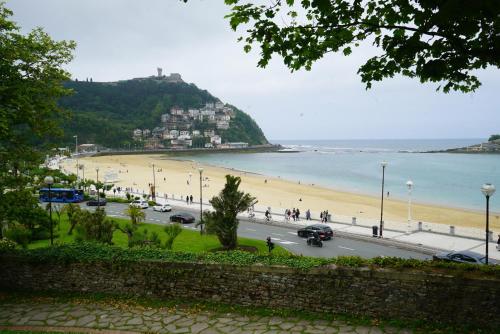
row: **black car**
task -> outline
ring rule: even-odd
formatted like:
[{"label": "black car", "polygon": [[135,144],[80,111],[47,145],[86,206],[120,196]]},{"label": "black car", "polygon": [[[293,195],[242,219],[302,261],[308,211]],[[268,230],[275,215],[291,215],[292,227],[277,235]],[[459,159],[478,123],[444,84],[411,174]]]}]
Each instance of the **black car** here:
[{"label": "black car", "polygon": [[297,231],[297,235],[300,237],[308,237],[314,233],[314,231],[318,233],[321,240],[329,240],[333,238],[333,230],[328,226],[327,225],[315,224],[316,225],[311,225],[301,229]]},{"label": "black car", "polygon": [[195,221],[195,217],[192,215],[188,213],[181,212],[170,216],[170,222],[174,222],[185,223],[194,223]]},{"label": "black car", "polygon": [[[433,256],[433,260],[451,262],[467,263],[474,264],[485,264],[485,256],[471,251],[453,251],[455,252],[450,252],[438,253]],[[498,262],[489,258],[489,264],[497,264]]]},{"label": "black car", "polygon": [[96,199],[92,199],[88,201],[87,201],[86,205],[89,206],[106,206],[107,202],[106,199],[101,198],[99,201]]}]

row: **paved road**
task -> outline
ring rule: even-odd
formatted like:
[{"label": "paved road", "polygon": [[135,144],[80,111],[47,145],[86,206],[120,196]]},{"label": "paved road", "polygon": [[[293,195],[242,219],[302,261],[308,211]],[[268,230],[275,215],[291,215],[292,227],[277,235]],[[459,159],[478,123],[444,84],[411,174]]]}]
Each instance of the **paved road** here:
[{"label": "paved road", "polygon": [[[356,255],[366,258],[370,258],[380,256],[392,256],[405,258],[430,259],[428,255],[417,252],[400,249],[393,246],[388,246],[357,240],[339,237],[335,237],[331,240],[324,242],[323,248],[313,247],[307,245],[305,239],[297,237],[297,229],[292,226],[289,227],[277,226],[240,220],[238,235],[242,237],[265,240],[269,235],[275,243],[289,250],[295,254],[318,257],[352,256]],[[168,224],[170,213],[154,212],[151,207],[145,210],[146,214],[146,222],[156,224]],[[108,216],[114,217],[127,218],[124,213],[127,207],[127,204],[113,203],[107,203],[106,210]],[[199,219],[199,207],[193,204],[193,210],[188,210],[173,206],[173,212],[189,212]],[[186,224],[184,228],[196,230],[195,224]]]}]

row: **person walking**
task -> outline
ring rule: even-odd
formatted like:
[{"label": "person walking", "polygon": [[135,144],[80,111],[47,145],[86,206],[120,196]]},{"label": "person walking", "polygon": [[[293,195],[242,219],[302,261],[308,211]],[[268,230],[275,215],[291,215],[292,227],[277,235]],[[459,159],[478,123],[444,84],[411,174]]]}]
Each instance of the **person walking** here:
[{"label": "person walking", "polygon": [[271,253],[271,252],[274,248],[274,244],[271,240],[271,238],[269,235],[266,240],[266,242],[268,249],[269,253]]},{"label": "person walking", "polygon": [[193,204],[193,195],[190,195],[190,204]]},{"label": "person walking", "polygon": [[186,204],[189,205],[189,197],[187,194],[186,199]]},{"label": "person walking", "polygon": [[311,214],[309,209],[307,209],[306,214],[306,220],[311,220]]},{"label": "person walking", "polygon": [[300,212],[298,207],[296,210],[296,221],[299,221]]},{"label": "person walking", "polygon": [[500,250],[500,233],[498,236],[497,246],[496,247],[499,252]]}]

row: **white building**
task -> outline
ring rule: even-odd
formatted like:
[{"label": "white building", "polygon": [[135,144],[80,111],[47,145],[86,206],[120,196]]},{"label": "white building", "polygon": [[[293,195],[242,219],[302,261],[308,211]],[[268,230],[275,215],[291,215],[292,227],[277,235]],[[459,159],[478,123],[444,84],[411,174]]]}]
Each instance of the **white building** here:
[{"label": "white building", "polygon": [[221,129],[225,130],[229,129],[229,123],[228,121],[220,120],[222,121],[217,121],[216,124],[217,129]]},{"label": "white building", "polygon": [[200,110],[198,109],[190,109],[188,110],[189,116],[193,118],[198,116],[200,114]]},{"label": "white building", "polygon": [[192,132],[192,136],[200,136],[200,131],[198,130],[193,130]]},{"label": "white building", "polygon": [[169,133],[172,138],[177,138],[179,135],[179,131],[177,130],[170,130],[170,133]]},{"label": "white building", "polygon": [[189,136],[189,131],[187,131],[183,130],[185,131],[180,131],[179,134],[179,136]]},{"label": "white building", "polygon": [[222,141],[220,136],[219,135],[215,135],[210,137],[210,142],[214,145],[220,145]]},{"label": "white building", "polygon": [[184,110],[180,108],[176,107],[172,107],[170,111],[171,115],[182,115],[184,112]]},{"label": "white building", "polygon": [[215,110],[211,109],[202,109],[201,112],[202,115],[207,116],[211,116],[215,115]]},{"label": "white building", "polygon": [[168,114],[162,114],[161,117],[161,122],[164,123],[168,121],[170,117],[170,115]]},{"label": "white building", "polygon": [[140,129],[136,129],[133,131],[133,135],[134,139],[138,139],[142,137],[142,130]]},{"label": "white building", "polygon": [[213,148],[214,147],[212,143],[205,143],[205,148]]},{"label": "white building", "polygon": [[223,103],[219,101],[215,103],[215,109],[223,109],[224,107],[224,103]]},{"label": "white building", "polygon": [[142,136],[145,138],[149,137],[151,133],[152,132],[148,129],[144,129],[143,131],[142,129]]},{"label": "white building", "polygon": [[215,105],[215,104],[211,102],[207,102],[205,106],[207,110],[208,109],[214,109]]}]

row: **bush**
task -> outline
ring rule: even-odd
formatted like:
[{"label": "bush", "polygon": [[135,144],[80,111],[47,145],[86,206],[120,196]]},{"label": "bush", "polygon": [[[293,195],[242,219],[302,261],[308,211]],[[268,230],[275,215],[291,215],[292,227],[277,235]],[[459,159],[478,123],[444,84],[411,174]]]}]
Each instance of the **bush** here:
[{"label": "bush", "polygon": [[165,248],[171,250],[173,245],[173,243],[177,237],[182,231],[182,227],[177,223],[173,224],[172,224],[165,226],[164,230],[167,235],[167,239],[165,243]]},{"label": "bush", "polygon": [[141,232],[135,232],[131,238],[129,239],[128,246],[131,247],[161,247],[161,241],[159,237],[157,232],[155,232],[149,233],[147,229],[146,229]]},{"label": "bush", "polygon": [[101,243],[112,244],[112,237],[117,225],[111,220],[106,217],[105,210],[97,208],[95,212],[91,212],[83,210],[78,214],[78,221],[76,229],[77,233],[75,240],[80,241],[96,241]]},{"label": "bush", "polygon": [[21,245],[21,247],[26,249],[31,240],[32,233],[26,228],[22,226],[16,225],[5,231],[5,236],[9,239],[20,245]]},{"label": "bush", "polygon": [[13,241],[9,239],[5,238],[1,238],[0,241],[0,253],[9,251],[15,249],[17,244]]}]

